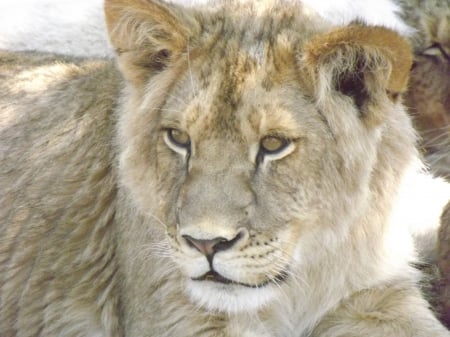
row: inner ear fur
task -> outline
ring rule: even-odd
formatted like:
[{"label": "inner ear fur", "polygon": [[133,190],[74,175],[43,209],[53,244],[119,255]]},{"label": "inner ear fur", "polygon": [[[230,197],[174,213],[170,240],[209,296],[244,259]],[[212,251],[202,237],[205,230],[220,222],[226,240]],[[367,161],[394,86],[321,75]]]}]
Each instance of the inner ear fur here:
[{"label": "inner ear fur", "polygon": [[387,97],[393,100],[406,90],[409,74],[412,64],[412,55],[411,48],[408,42],[396,33],[384,27],[372,26],[366,26],[359,24],[353,24],[315,37],[307,44],[304,50],[302,62],[302,69],[304,73],[311,81],[313,85],[312,89],[318,100],[324,100],[333,92],[338,92],[352,99],[361,116],[366,117],[375,117],[370,115],[370,107],[374,105],[380,97]]},{"label": "inner ear fur", "polygon": [[105,0],[104,7],[107,29],[111,43],[117,53],[119,65],[126,79],[137,87],[141,86],[153,75],[163,70],[178,56],[186,51],[187,44],[195,29],[198,25],[189,9],[182,8],[176,5],[153,0]]}]

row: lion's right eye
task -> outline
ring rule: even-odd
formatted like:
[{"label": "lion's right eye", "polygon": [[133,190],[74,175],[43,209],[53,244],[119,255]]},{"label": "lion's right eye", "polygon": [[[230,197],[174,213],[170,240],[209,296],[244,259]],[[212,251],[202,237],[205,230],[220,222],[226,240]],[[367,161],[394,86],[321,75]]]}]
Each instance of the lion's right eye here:
[{"label": "lion's right eye", "polygon": [[167,145],[173,150],[178,153],[185,154],[190,150],[191,141],[189,135],[185,132],[181,130],[173,128],[170,128],[165,131],[164,139]]}]

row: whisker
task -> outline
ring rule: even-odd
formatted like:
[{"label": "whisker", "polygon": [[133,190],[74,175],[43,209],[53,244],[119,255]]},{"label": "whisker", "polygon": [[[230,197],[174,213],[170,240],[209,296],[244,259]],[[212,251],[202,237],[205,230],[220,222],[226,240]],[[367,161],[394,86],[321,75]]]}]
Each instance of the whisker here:
[{"label": "whisker", "polygon": [[153,108],[150,110],[155,111],[161,111],[165,112],[163,111],[169,112],[182,113],[182,110],[175,109],[163,108]]},{"label": "whisker", "polygon": [[169,94],[169,98],[170,97],[175,100],[179,103],[180,103],[184,106],[187,106],[188,104],[188,102],[187,102],[181,98],[176,96],[172,94]]},{"label": "whisker", "polygon": [[162,225],[164,229],[168,228],[168,225],[163,222],[160,218],[156,216],[152,213],[147,213],[145,214],[149,216],[153,219],[156,220],[158,224]]}]

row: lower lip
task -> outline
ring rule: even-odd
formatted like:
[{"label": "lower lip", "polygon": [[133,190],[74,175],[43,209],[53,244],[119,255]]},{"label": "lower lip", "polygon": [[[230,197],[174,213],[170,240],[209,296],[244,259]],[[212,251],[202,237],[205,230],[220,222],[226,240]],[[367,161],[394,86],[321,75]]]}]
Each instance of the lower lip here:
[{"label": "lower lip", "polygon": [[274,278],[266,281],[260,284],[255,285],[245,284],[247,283],[236,282],[226,278],[214,271],[210,271],[200,277],[196,278],[192,278],[192,280],[197,281],[207,281],[225,284],[228,285],[238,285],[250,288],[261,288],[266,286],[273,282],[278,283],[285,281],[288,275],[287,272],[283,272]]}]

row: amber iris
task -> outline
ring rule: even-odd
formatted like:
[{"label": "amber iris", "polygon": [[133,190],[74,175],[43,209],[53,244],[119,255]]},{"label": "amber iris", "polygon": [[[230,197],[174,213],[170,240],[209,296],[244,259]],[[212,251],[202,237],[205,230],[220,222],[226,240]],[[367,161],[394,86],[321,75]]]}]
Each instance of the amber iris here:
[{"label": "amber iris", "polygon": [[169,140],[175,145],[179,147],[188,148],[190,145],[190,139],[189,135],[185,132],[177,129],[168,129],[167,131]]},{"label": "amber iris", "polygon": [[260,147],[263,152],[267,154],[275,154],[280,152],[286,148],[289,144],[289,140],[280,137],[274,136],[267,136],[262,139],[260,143]]}]

